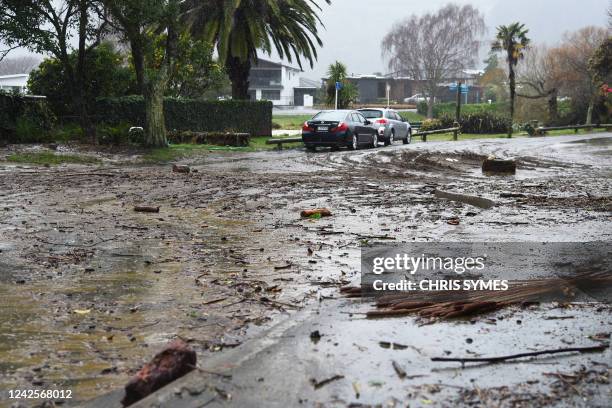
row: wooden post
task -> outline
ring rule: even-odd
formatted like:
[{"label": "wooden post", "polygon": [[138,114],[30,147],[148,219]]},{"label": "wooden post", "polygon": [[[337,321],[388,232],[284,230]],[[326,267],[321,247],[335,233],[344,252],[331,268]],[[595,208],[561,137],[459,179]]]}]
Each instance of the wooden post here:
[{"label": "wooden post", "polygon": [[453,127],[457,128],[453,131],[453,140],[456,141],[458,140],[458,133],[459,123],[457,122],[455,122],[453,126]]},{"label": "wooden post", "polygon": [[426,142],[427,134],[423,133],[421,137],[423,142]]}]

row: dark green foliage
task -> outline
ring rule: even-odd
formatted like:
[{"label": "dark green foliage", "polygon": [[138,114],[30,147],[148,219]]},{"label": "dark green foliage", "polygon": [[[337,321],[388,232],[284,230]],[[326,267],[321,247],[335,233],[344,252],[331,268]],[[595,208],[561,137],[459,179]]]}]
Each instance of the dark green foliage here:
[{"label": "dark green foliage", "polygon": [[50,140],[51,136],[51,131],[55,123],[55,117],[44,99],[28,97],[16,94],[9,94],[0,91],[0,140],[13,143],[22,143],[45,142]]},{"label": "dark green foliage", "polygon": [[[478,112],[473,114],[462,115],[460,119],[461,132],[472,134],[494,134],[506,132],[510,124],[510,118],[494,114],[490,112]],[[455,120],[453,116],[446,114],[442,114],[439,118],[426,120],[422,124],[420,131],[424,131],[453,128]]]},{"label": "dark green foliage", "polygon": [[115,126],[101,125],[97,127],[98,142],[102,145],[113,145],[115,146],[129,144],[142,144],[142,141],[137,141],[131,142],[129,135],[129,131],[130,125],[126,123],[120,123]]},{"label": "dark green foliage", "polygon": [[[270,136],[272,126],[272,103],[268,101],[251,102],[247,101],[213,101],[194,99],[164,98],[164,113],[167,130],[212,131],[228,131],[249,133],[253,136]],[[96,108],[100,115],[99,121],[111,125],[116,125],[122,123],[128,123],[132,126],[142,126],[144,122],[144,104],[142,96],[130,96],[117,98],[99,98],[96,104]]]},{"label": "dark green foliage", "polygon": [[[480,112],[460,116],[461,131],[464,133],[477,134],[493,134],[506,132],[511,125],[509,117],[496,115],[490,112]],[[447,116],[447,121],[454,120]]]},{"label": "dark green foliage", "polygon": [[[138,89],[134,73],[125,63],[124,58],[120,53],[115,51],[111,44],[104,43],[87,53],[86,64],[85,93],[89,101],[94,101],[99,97],[122,96],[136,93]],[[64,68],[60,61],[54,58],[50,58],[43,61],[38,68],[31,72],[28,83],[28,87],[33,94],[46,96],[50,107],[57,116],[76,115],[71,88],[72,84],[68,83],[68,75],[64,72]],[[77,51],[70,53],[69,60],[72,65],[76,67]],[[92,113],[94,107],[90,106],[88,110]]]},{"label": "dark green foliage", "polygon": [[174,131],[168,132],[168,139],[170,143],[177,144],[202,144],[222,146],[244,147],[249,146],[250,137],[249,133],[211,132]]},{"label": "dark green foliage", "polygon": [[[506,103],[493,103],[491,104],[485,103],[479,104],[461,104],[461,114],[470,114],[482,112],[488,112],[502,115],[506,114],[508,107]],[[444,114],[454,115],[456,110],[456,102],[447,102],[445,103],[438,103],[434,105],[433,112],[433,117],[437,118]],[[427,114],[427,102],[420,102],[417,106],[417,113],[423,115]]]}]

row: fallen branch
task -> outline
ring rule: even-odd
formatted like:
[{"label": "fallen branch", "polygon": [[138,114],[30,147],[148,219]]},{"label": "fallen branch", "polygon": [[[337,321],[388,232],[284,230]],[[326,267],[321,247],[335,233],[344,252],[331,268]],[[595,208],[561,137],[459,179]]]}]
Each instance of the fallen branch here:
[{"label": "fallen branch", "polygon": [[435,197],[460,202],[484,209],[488,209],[494,206],[495,202],[491,200],[484,198],[480,197],[461,194],[452,193],[439,190],[435,190]]},{"label": "fallen branch", "polygon": [[334,376],[319,382],[315,379],[311,379],[311,383],[315,389],[318,389],[330,383],[344,378],[344,376],[342,375],[334,375]]},{"label": "fallen branch", "polygon": [[152,213],[159,213],[160,207],[146,206],[135,206],[134,209],[135,212]]},{"label": "fallen branch", "polygon": [[470,358],[433,357],[430,361],[445,362],[459,362],[463,364],[470,362],[485,362],[492,363],[515,359],[542,355],[563,353],[572,352],[578,352],[582,353],[587,352],[600,352],[609,348],[609,344],[604,344],[602,345],[584,347],[564,348],[538,351],[534,352],[521,353],[512,355],[492,357]]}]

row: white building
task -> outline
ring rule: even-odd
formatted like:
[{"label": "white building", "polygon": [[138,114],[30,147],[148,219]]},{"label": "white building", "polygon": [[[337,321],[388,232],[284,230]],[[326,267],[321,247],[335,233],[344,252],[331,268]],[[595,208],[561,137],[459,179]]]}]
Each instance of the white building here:
[{"label": "white building", "polygon": [[295,105],[295,100],[294,89],[300,87],[300,76],[301,70],[297,68],[269,61],[259,58],[258,63],[251,68],[249,80],[249,93],[251,100],[267,100],[272,101],[274,105]]},{"label": "white building", "polygon": [[21,93],[27,93],[27,83],[29,75],[27,74],[15,74],[13,75],[8,75],[0,76],[0,90],[9,92],[18,91]]}]

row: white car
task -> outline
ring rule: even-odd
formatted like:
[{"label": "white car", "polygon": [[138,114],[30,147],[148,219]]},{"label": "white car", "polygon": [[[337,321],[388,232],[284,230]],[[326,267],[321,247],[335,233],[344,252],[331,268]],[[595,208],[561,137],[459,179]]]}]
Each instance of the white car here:
[{"label": "white car", "polygon": [[423,94],[419,93],[407,98],[404,99],[404,103],[413,104],[418,104],[418,103],[426,101],[426,97]]}]

